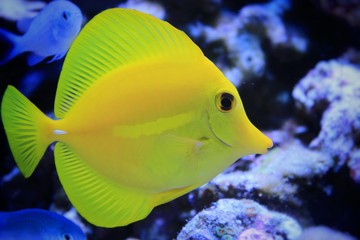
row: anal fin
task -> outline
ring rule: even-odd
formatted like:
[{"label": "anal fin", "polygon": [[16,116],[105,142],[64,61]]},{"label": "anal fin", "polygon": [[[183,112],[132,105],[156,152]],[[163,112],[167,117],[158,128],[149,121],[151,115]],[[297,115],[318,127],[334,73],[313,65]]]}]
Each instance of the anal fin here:
[{"label": "anal fin", "polygon": [[41,56],[34,53],[31,53],[27,58],[27,63],[29,66],[33,66],[41,62],[46,58],[45,56]]},{"label": "anal fin", "polygon": [[60,180],[69,199],[81,215],[90,222],[95,225],[103,227],[107,227],[124,226],[144,218],[149,214],[153,207],[149,201],[150,195],[143,192],[125,188],[99,174],[88,166],[64,143],[58,142],[55,147],[55,158],[56,166]]},{"label": "anal fin", "polygon": [[183,195],[193,190],[199,186],[193,185],[191,185],[186,187],[181,188],[173,189],[160,193],[156,195],[150,200],[152,204],[153,205],[155,206],[160,205],[166,203]]}]

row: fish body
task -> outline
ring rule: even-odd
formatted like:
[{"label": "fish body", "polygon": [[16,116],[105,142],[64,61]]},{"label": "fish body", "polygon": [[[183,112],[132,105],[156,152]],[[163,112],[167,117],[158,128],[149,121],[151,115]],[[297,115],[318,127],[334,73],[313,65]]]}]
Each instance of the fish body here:
[{"label": "fish body", "polygon": [[13,212],[0,212],[0,239],[5,240],[19,240],[17,239],[26,240],[64,240],[68,239],[77,240],[84,240],[87,238],[80,228],[71,221],[60,215],[49,211],[38,209],[27,209]]},{"label": "fish body", "polygon": [[10,21],[15,21],[19,20],[23,18],[33,17],[38,14],[38,11],[42,9],[46,4],[45,2],[39,1],[17,0],[0,0],[0,18],[2,18],[6,19]]},{"label": "fish body", "polygon": [[272,144],[271,140],[254,127],[247,117],[237,90],[221,72],[184,33],[165,22],[143,13],[133,10],[116,8],[104,11],[91,20],[80,33],[69,50],[60,77],[56,95],[54,112],[57,120],[49,119],[11,85],[7,89],[2,100],[2,117],[9,144],[20,171],[27,177],[31,175],[49,144],[55,142],[55,161],[60,180],[71,202],[83,217],[95,225],[108,227],[123,226],[146,217],[154,207],[180,196],[204,184],[242,156],[257,153],[265,153]]},{"label": "fish body", "polygon": [[52,61],[60,59],[65,55],[74,39],[80,31],[82,20],[82,14],[80,9],[70,1],[64,0],[58,0],[51,2],[35,17],[31,20],[26,19],[31,22],[27,24],[28,28],[24,35],[20,36],[13,34],[3,29],[0,29],[0,35],[8,41],[12,43],[13,46],[7,54],[0,60],[0,64],[4,64],[20,54],[27,52],[31,53],[29,56],[27,61],[30,66],[38,63],[48,57],[53,56]]},{"label": "fish body", "polygon": [[[205,59],[201,64],[190,60],[185,62],[171,61],[152,61],[145,64],[131,66],[127,69],[121,69],[106,77],[96,87],[89,90],[67,115],[64,119],[57,122],[52,129],[60,129],[67,133],[57,137],[59,141],[65,142],[74,148],[80,158],[85,160],[93,168],[117,182],[127,182],[126,186],[142,189],[154,194],[176,188],[202,185],[205,179],[209,180],[219,172],[213,169],[224,168],[241,153],[235,151],[229,156],[229,152],[224,151],[224,144],[216,139],[209,122],[210,110],[205,107],[213,102],[218,89],[212,85],[218,78],[221,85],[221,73],[215,68],[211,62]],[[200,91],[211,91],[211,97],[201,96]],[[168,84],[170,72],[178,72],[172,78],[173,84]],[[127,174],[119,174],[119,169],[126,169]],[[99,159],[103,158],[106,153],[106,166]],[[205,82],[215,76],[214,80],[211,85]],[[116,101],[121,112],[114,109]],[[119,82],[119,76],[128,80]],[[138,171],[140,165],[147,171]],[[120,94],[118,89],[128,89]],[[130,157],[129,161],[119,161],[119,159],[127,159]],[[236,94],[236,90],[232,88],[232,93]],[[226,158],[230,160],[215,161]],[[151,178],[153,181],[144,181]],[[220,165],[214,168],[214,164]],[[133,97],[137,100],[132,102]],[[132,176],[129,182],[129,175]]]}]

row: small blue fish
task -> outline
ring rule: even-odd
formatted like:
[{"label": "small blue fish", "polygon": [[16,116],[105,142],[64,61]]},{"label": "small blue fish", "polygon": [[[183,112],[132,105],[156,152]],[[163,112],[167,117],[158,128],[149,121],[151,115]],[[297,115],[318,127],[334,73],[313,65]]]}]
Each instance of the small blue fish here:
[{"label": "small blue fish", "polygon": [[48,62],[51,62],[63,58],[73,41],[80,31],[82,22],[82,14],[80,9],[70,1],[64,0],[58,0],[51,2],[35,17],[27,24],[28,28],[24,35],[19,36],[0,28],[0,41],[7,42],[11,46],[3,56],[0,56],[0,65],[5,64],[16,56],[25,52],[31,52],[27,60],[28,65],[32,66],[40,62],[50,56],[54,57]]},{"label": "small blue fish", "polygon": [[0,212],[0,239],[3,240],[42,240],[84,240],[87,238],[80,228],[71,221],[60,215],[49,211],[38,209],[28,209],[12,212]]}]

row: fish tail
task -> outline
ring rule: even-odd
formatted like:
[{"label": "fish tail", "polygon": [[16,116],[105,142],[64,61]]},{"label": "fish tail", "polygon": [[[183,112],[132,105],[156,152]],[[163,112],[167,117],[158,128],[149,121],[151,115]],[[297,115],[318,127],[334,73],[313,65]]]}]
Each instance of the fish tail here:
[{"label": "fish tail", "polygon": [[18,49],[18,45],[20,37],[14,34],[3,29],[0,29],[0,65],[3,65],[15,57],[20,53]]},{"label": "fish tail", "polygon": [[8,86],[4,94],[1,107],[1,111],[2,119],[10,147],[17,165],[24,176],[28,178],[32,174],[46,150],[48,146],[52,141],[49,133],[52,120],[44,114],[31,102],[15,88],[12,86]]}]

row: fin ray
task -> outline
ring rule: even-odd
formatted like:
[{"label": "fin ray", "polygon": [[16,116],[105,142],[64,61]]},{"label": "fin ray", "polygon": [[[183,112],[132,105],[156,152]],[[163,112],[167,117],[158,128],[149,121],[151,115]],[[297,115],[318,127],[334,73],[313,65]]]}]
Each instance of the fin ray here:
[{"label": "fin ray", "polygon": [[153,207],[149,203],[149,195],[142,192],[124,188],[105,178],[90,168],[64,143],[58,142],[55,146],[55,161],[58,174],[61,182],[67,195],[72,203],[79,212],[82,215],[90,222],[98,226],[107,227],[124,226],[136,221],[144,218],[149,214]]},{"label": "fin ray", "polygon": [[1,109],[2,118],[6,134],[8,138],[9,144],[15,160],[20,170],[25,177],[29,177],[33,172],[51,141],[46,138],[46,128],[49,124],[50,119],[45,116],[39,109],[17,90],[12,86],[8,86],[3,97]]},{"label": "fin ray", "polygon": [[[106,10],[95,17],[85,26],[73,43],[66,57],[60,78],[55,103],[55,114],[57,118],[63,118],[85,91],[97,81],[101,80],[101,76],[125,65],[143,61],[150,61],[155,58],[159,58],[192,60],[198,57],[203,57],[201,50],[196,46],[186,34],[167,23],[150,15],[139,12],[135,10],[115,8]],[[73,91],[76,84],[77,90]]]}]

